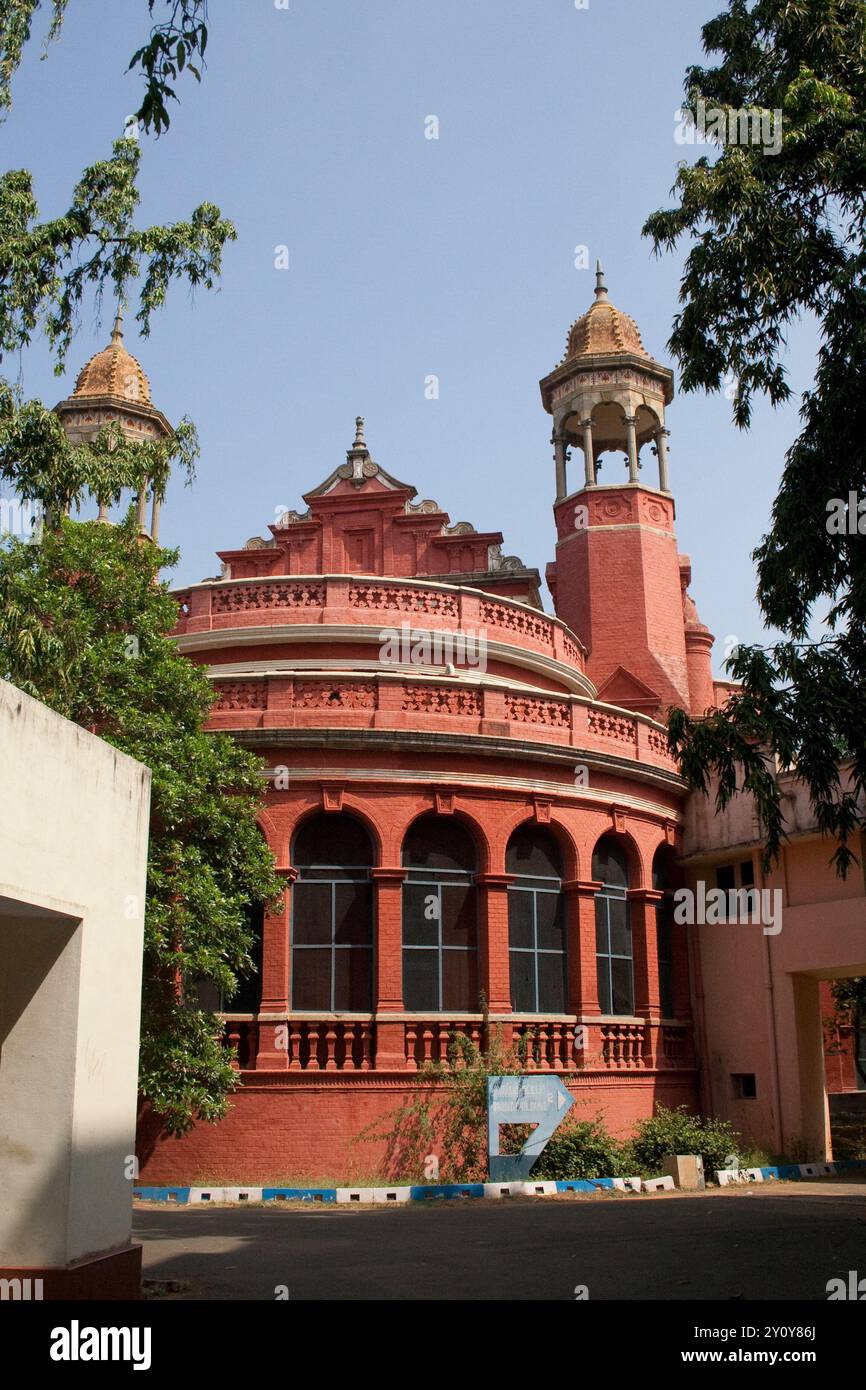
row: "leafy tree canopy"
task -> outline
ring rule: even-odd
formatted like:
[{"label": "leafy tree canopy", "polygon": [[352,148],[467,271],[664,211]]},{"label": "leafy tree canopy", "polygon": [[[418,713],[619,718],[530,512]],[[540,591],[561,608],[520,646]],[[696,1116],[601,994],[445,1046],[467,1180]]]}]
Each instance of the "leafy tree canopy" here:
[{"label": "leafy tree canopy", "polygon": [[[699,100],[726,113],[758,110],[781,113],[781,149],[773,155],[760,143],[725,143],[711,156],[680,166],[674,187],[676,205],[652,214],[643,228],[657,252],[688,242],[688,253],[670,347],[680,365],[684,390],[719,390],[729,371],[738,379],[734,421],[747,429],[756,393],[778,404],[791,396],[784,363],[787,331],[797,319],[812,315],[820,329],[816,378],[802,400],[800,432],[788,450],[768,533],[756,551],[759,603],[767,624],[783,635],[774,645],[738,649],[728,666],[743,688],[720,710],[698,721],[673,711],[668,731],[688,783],[705,792],[715,780],[720,807],[741,787],[753,793],[766,830],[766,865],[776,860],[785,833],[777,763],[807,785],[819,828],[839,840],[833,860],[844,875],[855,857],[851,842],[864,827],[863,798],[866,781],[866,544],[866,241],[864,235],[866,160],[866,3],[862,0],[730,0],[726,10],[702,28],[705,52],[719,57],[716,67],[690,67],[685,80],[687,110],[696,111]],[[811,635],[827,609],[827,633],[817,641]]]},{"label": "leafy tree canopy", "polygon": [[[0,675],[152,768],[152,794],[146,911],[140,1088],[169,1131],[180,1134],[197,1119],[219,1119],[237,1079],[222,1043],[221,1022],[198,1004],[198,986],[205,981],[229,1000],[252,964],[248,906],[273,900],[281,888],[256,820],[264,788],[260,761],[224,737],[204,729],[214,696],[205,671],[180,654],[170,637],[178,609],[159,576],[177,557],[140,538],[132,510],[121,525],[69,521],[65,514],[95,497],[108,505],[146,485],[161,497],[172,467],[191,477],[198,448],[194,426],[184,419],[167,441],[131,444],[117,425],[107,425],[86,443],[71,444],[54,414],[0,377],[0,481],[45,514],[37,544],[8,536],[0,542]],[[63,217],[40,223],[30,172],[15,169],[0,177],[0,358],[44,334],[62,371],[83,302],[110,289],[119,299],[136,280],[140,285],[138,321],[143,334],[173,281],[211,287],[220,273],[223,248],[236,232],[211,203],[201,204],[186,221],[144,229],[136,224],[140,147],[129,135],[115,142],[111,157],[85,168]],[[138,115],[144,129],[165,130],[174,77],[204,53],[207,35],[204,0],[147,1],[148,14],[158,21],[130,64],[145,76],[145,96]],[[4,0],[0,7],[0,114],[10,106],[12,80],[22,60],[39,0]],[[58,33],[70,0],[52,0],[49,39]]]}]

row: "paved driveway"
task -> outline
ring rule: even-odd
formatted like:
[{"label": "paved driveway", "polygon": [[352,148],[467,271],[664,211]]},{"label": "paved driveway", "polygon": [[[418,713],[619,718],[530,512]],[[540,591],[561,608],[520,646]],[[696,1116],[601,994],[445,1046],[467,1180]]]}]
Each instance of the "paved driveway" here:
[{"label": "paved driveway", "polygon": [[292,1300],[574,1299],[576,1285],[587,1285],[590,1299],[826,1300],[826,1281],[857,1269],[866,1277],[866,1184],[830,1182],[701,1194],[461,1201],[361,1209],[346,1207],[142,1208],[135,1211],[135,1237],[144,1243],[144,1279],[182,1285],[166,1295],[172,1298],[274,1300],[278,1288]]}]

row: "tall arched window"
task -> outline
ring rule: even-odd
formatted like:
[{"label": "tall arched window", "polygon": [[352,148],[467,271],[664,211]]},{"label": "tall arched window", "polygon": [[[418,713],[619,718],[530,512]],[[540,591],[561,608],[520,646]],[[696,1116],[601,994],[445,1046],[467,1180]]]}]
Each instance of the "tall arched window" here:
[{"label": "tall arched window", "polygon": [[665,892],[665,899],[657,904],[655,908],[660,1006],[662,1018],[673,1018],[675,1010],[673,941],[673,903],[671,897],[671,868],[668,857],[663,850],[659,850],[653,859],[653,888]]},{"label": "tall arched window", "polygon": [[509,842],[506,854],[506,871],[518,877],[508,888],[510,973],[512,1008],[517,1013],[561,1013],[565,1011],[566,995],[564,910],[561,890],[562,862],[558,846],[550,833],[534,824],[516,829]]},{"label": "tall arched window", "polygon": [[373,1005],[373,905],[370,872],[374,857],[370,838],[361,824],[350,815],[322,813],[305,822],[296,836],[292,858],[299,875],[292,890],[292,1009],[302,1011],[327,1012],[368,1012]]},{"label": "tall arched window", "polygon": [[413,823],[403,843],[402,864],[408,871],[403,890],[403,974],[405,1007],[412,1012],[475,1012],[479,1006],[477,959],[476,852],[472,837],[455,819],[428,815]]},{"label": "tall arched window", "polygon": [[603,1015],[632,1015],[634,1008],[633,959],[632,932],[628,899],[628,863],[624,851],[612,836],[605,836],[598,842],[592,861],[592,877],[604,885],[595,898],[596,922],[596,955],[599,1002]]}]

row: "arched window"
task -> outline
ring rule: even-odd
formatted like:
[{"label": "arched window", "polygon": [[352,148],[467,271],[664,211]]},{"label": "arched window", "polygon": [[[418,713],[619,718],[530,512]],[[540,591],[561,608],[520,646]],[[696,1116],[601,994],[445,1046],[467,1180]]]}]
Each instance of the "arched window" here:
[{"label": "arched window", "polygon": [[296,837],[292,859],[299,876],[292,890],[292,1009],[300,1011],[327,1012],[367,1012],[373,1008],[373,907],[370,869],[374,858],[370,839],[362,825],[348,814],[322,814],[304,822]]},{"label": "arched window", "polygon": [[665,899],[655,906],[660,1009],[663,1018],[673,1018],[675,1013],[674,965],[673,948],[673,903],[670,890],[672,886],[670,862],[663,850],[659,850],[653,859],[653,888],[665,892]]},{"label": "arched window", "polygon": [[565,938],[563,899],[561,891],[562,863],[558,847],[552,835],[540,827],[532,825],[519,828],[511,837],[506,851],[506,871],[518,877],[508,888],[509,953],[512,1008],[516,1013],[563,1013],[566,1005]]},{"label": "arched window", "polygon": [[403,981],[405,1008],[414,1012],[473,1012],[479,1008],[477,960],[476,851],[472,837],[453,819],[429,815],[415,822],[405,837],[401,863],[408,871],[403,890]]},{"label": "arched window", "polygon": [[598,842],[592,861],[592,877],[604,885],[595,898],[596,922],[596,955],[599,1001],[602,1013],[610,1015],[632,1015],[634,1008],[633,959],[632,933],[628,898],[628,866],[625,853],[612,836],[605,836]]}]

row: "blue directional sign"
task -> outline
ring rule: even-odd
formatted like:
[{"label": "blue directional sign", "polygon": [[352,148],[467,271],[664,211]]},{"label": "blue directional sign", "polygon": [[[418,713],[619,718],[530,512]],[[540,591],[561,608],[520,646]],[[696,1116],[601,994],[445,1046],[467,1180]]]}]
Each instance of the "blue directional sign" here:
[{"label": "blue directional sign", "polygon": [[[510,1076],[488,1077],[488,1148],[490,1181],[497,1182],[528,1178],[530,1170],[551,1137],[574,1103],[574,1098],[557,1076]],[[527,1124],[536,1126],[520,1153],[515,1155],[501,1155],[499,1151],[499,1126],[505,1124]]]}]

